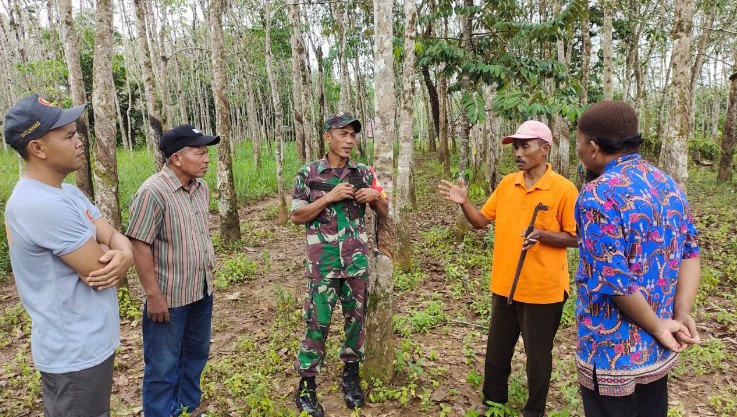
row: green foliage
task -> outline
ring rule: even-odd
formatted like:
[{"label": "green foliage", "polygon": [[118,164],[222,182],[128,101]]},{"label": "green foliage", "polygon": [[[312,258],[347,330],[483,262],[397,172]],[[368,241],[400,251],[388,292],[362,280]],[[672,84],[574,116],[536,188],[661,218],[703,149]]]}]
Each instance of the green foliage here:
[{"label": "green foliage", "polygon": [[466,381],[467,383],[473,387],[476,388],[480,387],[483,381],[483,376],[480,374],[474,369],[473,369],[467,374]]},{"label": "green foliage", "polygon": [[415,332],[422,332],[426,333],[434,326],[447,320],[447,315],[443,310],[444,304],[440,299],[423,303],[424,308],[410,312],[408,316],[394,316],[395,325],[396,330],[406,337]]},{"label": "green foliage", "polygon": [[710,161],[718,161],[721,149],[718,144],[709,139],[699,137],[695,137],[688,142],[689,155],[691,159],[696,159],[698,153],[702,159]]},{"label": "green foliage", "polygon": [[692,373],[699,375],[707,375],[721,372],[727,370],[726,363],[735,359],[734,354],[728,351],[724,344],[720,339],[712,338],[700,344],[692,345],[681,354],[679,362],[672,373],[677,376]]},{"label": "green foliage", "polygon": [[[470,48],[462,45],[460,40],[418,36],[418,65],[423,66],[436,66],[442,69],[443,74],[457,83],[450,85],[449,91],[462,91],[460,103],[472,122],[483,121],[487,107],[480,91],[483,85],[496,85],[496,96],[493,106],[494,113],[512,119],[526,119],[534,116],[559,114],[572,120],[576,119],[581,111],[578,98],[580,87],[576,78],[560,61],[540,58],[529,45],[547,45],[554,49],[556,41],[569,37],[572,25],[587,11],[585,2],[578,0],[568,2],[562,10],[549,20],[537,23],[518,19],[522,9],[516,2],[485,0],[480,6],[454,8],[450,1],[440,1],[437,7],[420,20],[433,23],[451,16],[466,19],[471,15],[474,20],[474,31],[490,34],[473,38]],[[461,85],[464,76],[469,82],[468,86]],[[553,85],[553,95],[548,91],[549,85]]]},{"label": "green foliage", "polygon": [[0,317],[0,347],[6,346],[16,340],[19,335],[26,336],[30,335],[31,327],[31,322],[30,318],[20,302],[6,308]]},{"label": "green foliage", "polygon": [[119,314],[121,319],[128,319],[132,320],[139,319],[142,314],[142,304],[141,300],[130,295],[129,288],[123,287],[117,289],[119,308]]},{"label": "green foliage", "polygon": [[29,410],[37,407],[37,403],[41,395],[42,386],[40,373],[34,369],[31,358],[27,356],[24,352],[18,352],[13,359],[3,365],[4,380],[6,384],[0,384],[0,404],[3,408],[2,412],[8,416],[13,416],[26,415]]},{"label": "green foliage", "polygon": [[224,260],[220,268],[216,269],[215,276],[216,276],[214,284],[216,288],[222,289],[226,288],[231,284],[246,281],[252,279],[259,269],[258,263],[249,259],[247,256],[241,254]]},{"label": "green foliage", "polygon": [[276,237],[275,233],[271,230],[262,229],[256,228],[252,222],[247,222],[241,225],[242,242],[245,246],[252,247],[261,247],[266,245],[273,241]]},{"label": "green foliage", "polygon": [[737,387],[731,386],[726,386],[720,390],[720,394],[709,397],[709,402],[714,408],[720,417],[732,417],[737,415]]},{"label": "green foliage", "polygon": [[368,395],[368,398],[371,403],[382,403],[392,400],[396,400],[404,406],[409,405],[412,400],[417,397],[416,384],[412,383],[400,387],[396,389],[387,386],[375,377],[371,382],[372,388]]},{"label": "green foliage", "polygon": [[401,268],[396,268],[394,272],[394,282],[395,290],[399,292],[411,291],[417,289],[421,282],[427,278],[427,274],[419,270],[414,269],[407,272],[402,271]]}]

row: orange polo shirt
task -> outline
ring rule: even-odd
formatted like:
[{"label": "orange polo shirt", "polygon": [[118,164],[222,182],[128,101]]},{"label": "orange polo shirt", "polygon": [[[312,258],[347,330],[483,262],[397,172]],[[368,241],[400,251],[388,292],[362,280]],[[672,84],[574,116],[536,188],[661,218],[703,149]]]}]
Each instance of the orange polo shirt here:
[{"label": "orange polo shirt", "polygon": [[[553,170],[548,162],[545,174],[529,189],[525,186],[524,171],[505,176],[484,205],[480,213],[495,223],[495,239],[490,288],[493,293],[506,297],[509,295],[524,239],[521,235],[530,223],[535,207],[539,202],[549,207],[547,211],[539,211],[535,223],[535,228],[547,231],[559,232],[564,231],[576,237],[576,225],[574,217],[574,208],[578,191],[573,183]],[[535,304],[549,304],[562,301],[564,294],[570,291],[566,248],[553,247],[539,242],[528,250],[513,300]]]}]

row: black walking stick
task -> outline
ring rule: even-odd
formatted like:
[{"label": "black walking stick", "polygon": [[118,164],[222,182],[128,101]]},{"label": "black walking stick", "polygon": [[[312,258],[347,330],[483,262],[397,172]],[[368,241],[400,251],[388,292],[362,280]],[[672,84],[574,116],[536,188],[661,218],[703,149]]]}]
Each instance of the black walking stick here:
[{"label": "black walking stick", "polygon": [[[524,263],[526,257],[527,249],[522,249],[518,262],[512,285],[509,296],[507,302],[507,307],[511,306],[518,282],[522,267]],[[548,206],[538,203],[533,212],[532,218],[530,223],[528,227],[525,232],[525,238],[534,230],[534,226],[537,215],[539,211],[548,211]]]}]

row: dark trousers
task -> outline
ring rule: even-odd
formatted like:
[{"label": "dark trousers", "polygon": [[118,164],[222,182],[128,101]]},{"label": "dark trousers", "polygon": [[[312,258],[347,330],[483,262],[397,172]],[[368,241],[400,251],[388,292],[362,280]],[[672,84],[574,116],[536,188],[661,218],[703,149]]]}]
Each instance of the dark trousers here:
[{"label": "dark trousers", "polygon": [[101,363],[90,368],[74,372],[56,374],[41,372],[41,377],[43,392],[44,417],[109,417],[110,401],[115,353]]},{"label": "dark trousers", "polygon": [[605,396],[598,394],[598,388],[595,384],[596,390],[591,390],[581,385],[581,393],[586,417],[667,417],[668,401],[667,376],[648,384],[637,384],[634,393],[623,397]]},{"label": "dark trousers", "polygon": [[552,368],[552,353],[553,341],[561,320],[564,301],[552,304],[530,304],[515,301],[509,308],[506,304],[507,298],[493,293],[492,302],[492,315],[488,337],[483,390],[484,400],[505,404],[508,400],[508,380],[511,373],[511,362],[517,340],[521,333],[528,361],[526,365],[529,395],[525,410],[525,415],[544,415]]}]

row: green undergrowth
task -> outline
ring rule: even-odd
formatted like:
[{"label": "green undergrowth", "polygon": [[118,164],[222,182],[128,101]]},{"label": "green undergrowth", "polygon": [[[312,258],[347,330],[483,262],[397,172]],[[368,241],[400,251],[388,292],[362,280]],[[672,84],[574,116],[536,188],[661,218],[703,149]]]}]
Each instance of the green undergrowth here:
[{"label": "green undergrowth", "polygon": [[232,415],[261,417],[298,416],[291,400],[291,393],[287,393],[282,384],[285,371],[290,372],[299,341],[295,338],[283,336],[297,333],[302,324],[296,298],[287,290],[278,286],[274,292],[276,317],[270,329],[264,329],[266,333],[252,332],[241,334],[234,343],[231,353],[216,358],[208,362],[203,375],[203,403],[208,405],[214,411],[207,414],[215,417]]}]

